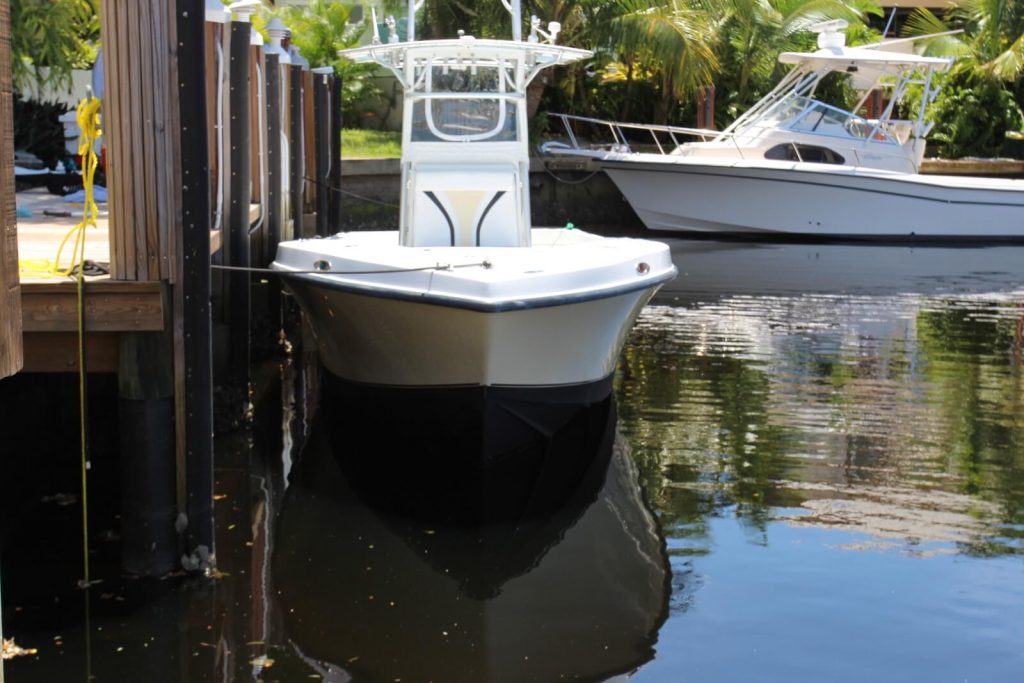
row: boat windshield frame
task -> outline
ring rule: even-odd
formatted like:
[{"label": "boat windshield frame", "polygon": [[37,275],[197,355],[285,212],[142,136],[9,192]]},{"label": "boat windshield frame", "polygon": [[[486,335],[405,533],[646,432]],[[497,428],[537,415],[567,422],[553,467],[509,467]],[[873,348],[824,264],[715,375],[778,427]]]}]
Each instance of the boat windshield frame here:
[{"label": "boat windshield frame", "polygon": [[[873,142],[896,145],[901,144],[896,136],[887,128],[883,119],[869,120],[851,112],[805,95],[801,95],[791,92],[788,97],[781,98],[771,106],[755,121],[748,126],[736,131],[737,136],[753,128],[768,128],[793,131],[797,133],[856,140],[869,139]],[[820,113],[816,120],[811,120],[816,111]],[[834,132],[837,128],[841,129],[843,133]],[[823,123],[830,124],[820,130]]]}]

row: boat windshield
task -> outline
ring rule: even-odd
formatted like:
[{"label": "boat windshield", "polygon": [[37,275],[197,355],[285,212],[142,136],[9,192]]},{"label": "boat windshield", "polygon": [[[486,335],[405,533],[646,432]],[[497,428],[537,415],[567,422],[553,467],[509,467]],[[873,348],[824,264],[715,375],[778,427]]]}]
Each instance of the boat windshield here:
[{"label": "boat windshield", "polygon": [[871,139],[875,141],[898,143],[884,124],[874,120],[868,120],[838,108],[804,96],[794,96],[782,100],[768,110],[755,124],[759,127],[777,128],[820,135],[849,138]]},{"label": "boat windshield", "polygon": [[[413,110],[411,138],[412,142],[455,141],[517,141],[516,106],[505,89],[507,76],[502,66],[435,66],[429,68],[426,78],[424,95],[412,102]],[[463,93],[467,96],[459,97]]]}]

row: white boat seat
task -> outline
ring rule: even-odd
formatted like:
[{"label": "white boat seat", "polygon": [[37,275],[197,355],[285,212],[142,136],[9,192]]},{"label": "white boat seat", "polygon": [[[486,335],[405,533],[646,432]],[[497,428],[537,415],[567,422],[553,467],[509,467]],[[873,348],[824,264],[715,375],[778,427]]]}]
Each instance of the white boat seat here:
[{"label": "white boat seat", "polygon": [[412,201],[411,230],[407,246],[521,246],[521,232],[519,228],[519,187],[518,168],[513,164],[417,164],[412,167],[409,195]]}]

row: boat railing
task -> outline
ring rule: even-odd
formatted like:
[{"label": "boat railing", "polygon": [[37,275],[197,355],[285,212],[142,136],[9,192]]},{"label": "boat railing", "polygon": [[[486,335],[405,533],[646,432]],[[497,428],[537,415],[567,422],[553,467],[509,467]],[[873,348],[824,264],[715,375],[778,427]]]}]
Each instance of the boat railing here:
[{"label": "boat railing", "polygon": [[732,140],[738,154],[743,158],[743,152],[732,134],[716,130],[653,124],[625,123],[553,112],[548,115],[560,120],[571,148],[580,151],[609,151],[626,153],[639,152],[670,154],[685,142],[692,142],[694,138],[702,142]]},{"label": "boat railing", "polygon": [[[757,159],[764,158],[760,146],[752,143],[771,133],[777,144],[786,144],[787,132],[794,134],[789,142],[791,161],[813,161],[805,157],[805,153],[820,150],[799,134],[808,132],[772,126],[749,125],[744,128],[724,131],[653,124],[625,123],[553,112],[548,115],[561,121],[566,140],[544,143],[543,153],[600,156],[608,152],[623,153],[646,153],[671,155],[684,143],[700,142],[728,144],[729,154],[735,153],[737,158],[745,160],[755,151]],[[911,122],[870,120],[848,115],[851,123],[861,127],[852,131],[846,128],[842,135],[824,135],[817,131],[812,134],[837,140],[845,138],[857,143],[842,148],[841,154],[854,156],[856,166],[875,166],[880,154],[888,159],[887,165],[902,171],[916,172],[917,168],[913,160],[907,157],[900,144],[907,135],[907,125]],[[870,143],[883,143],[870,148],[871,159],[861,159],[862,147]],[[825,163],[844,163],[840,160]]]}]

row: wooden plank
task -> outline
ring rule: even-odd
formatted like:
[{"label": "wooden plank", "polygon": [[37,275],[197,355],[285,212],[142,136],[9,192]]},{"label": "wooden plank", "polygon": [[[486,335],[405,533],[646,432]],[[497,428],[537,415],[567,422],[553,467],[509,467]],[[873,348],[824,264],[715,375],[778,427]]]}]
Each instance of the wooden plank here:
[{"label": "wooden plank", "polygon": [[170,163],[173,153],[168,125],[170,101],[169,96],[174,84],[170,77],[168,41],[168,18],[166,5],[156,4],[152,13],[152,30],[153,58],[151,79],[153,83],[154,107],[151,127],[155,140],[154,158],[156,173],[155,206],[159,279],[172,280],[171,245],[171,227],[173,223],[174,187],[169,178],[174,166]]},{"label": "wooden plank", "polygon": [[[30,332],[25,334],[25,372],[78,372],[78,332]],[[116,372],[118,368],[119,350],[119,334],[115,332],[95,332],[85,335],[85,346],[87,371],[91,373]]]},{"label": "wooden plank", "polygon": [[[90,331],[155,331],[164,329],[160,282],[104,281],[89,282],[86,286],[86,329]],[[26,332],[51,332],[76,331],[78,327],[78,303],[76,282],[27,283],[21,290],[22,324]]]},{"label": "wooden plank", "polygon": [[149,280],[146,242],[145,189],[145,167],[148,161],[145,155],[143,136],[144,120],[142,108],[140,104],[145,98],[145,92],[153,85],[146,82],[140,57],[141,52],[149,47],[143,45],[141,38],[143,27],[140,7],[145,1],[137,0],[128,4],[129,8],[128,17],[129,25],[128,42],[131,53],[130,66],[130,81],[132,89],[132,97],[130,109],[131,163],[133,182],[132,214],[134,219],[132,227],[134,245],[132,279],[139,280]]},{"label": "wooden plank", "polygon": [[167,2],[164,8],[165,33],[167,40],[162,51],[166,64],[165,117],[165,133],[160,137],[165,146],[163,160],[167,173],[164,180],[164,188],[168,205],[162,217],[167,222],[168,236],[166,251],[167,257],[167,277],[172,284],[180,282],[180,237],[183,225],[182,204],[181,130],[178,94],[178,79],[176,2]]},{"label": "wooden plank", "polygon": [[160,271],[160,244],[156,200],[157,176],[159,165],[156,161],[156,144],[154,128],[156,92],[164,88],[164,82],[154,78],[154,54],[164,37],[153,35],[153,20],[154,8],[150,0],[138,2],[141,40],[142,47],[139,56],[142,83],[148,85],[142,91],[137,106],[141,120],[141,127],[143,156],[140,163],[144,194],[139,200],[144,222],[138,228],[144,235],[143,257],[146,268],[146,280],[158,280]]},{"label": "wooden plank", "polygon": [[8,0],[0,0],[0,379],[10,376],[22,369],[23,357],[18,260],[17,223],[15,208],[13,129],[13,97],[11,77],[11,44],[9,20],[10,12]]},{"label": "wooden plank", "polygon": [[120,108],[121,92],[123,88],[120,69],[123,62],[118,53],[120,42],[119,37],[120,11],[115,0],[103,0],[100,4],[100,23],[105,62],[106,78],[103,108],[103,120],[104,145],[106,149],[106,173],[108,194],[109,249],[112,277],[119,278],[124,272],[123,241],[117,234],[124,222],[119,209],[123,204],[122,164],[121,155],[124,149],[120,132],[122,128]]}]

